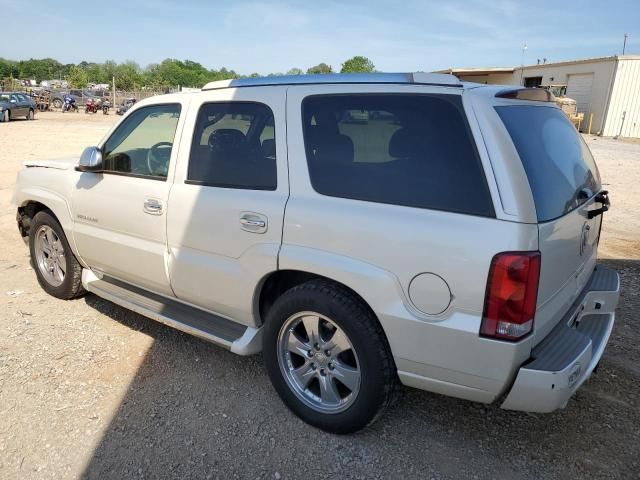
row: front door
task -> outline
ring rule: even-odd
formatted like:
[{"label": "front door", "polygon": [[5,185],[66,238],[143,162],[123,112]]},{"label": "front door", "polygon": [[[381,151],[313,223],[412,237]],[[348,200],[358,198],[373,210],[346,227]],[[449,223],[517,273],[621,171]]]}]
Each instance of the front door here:
[{"label": "front door", "polygon": [[75,221],[74,236],[80,256],[93,269],[132,284],[166,295],[172,295],[166,268],[166,208],[179,142],[182,105],[178,102],[140,107],[119,125],[102,145],[104,173],[87,172],[81,173],[72,197],[72,207]]},{"label": "front door", "polygon": [[27,112],[24,103],[20,98],[18,94],[11,94],[10,99],[13,106],[11,113],[12,118],[16,118],[26,116]]}]

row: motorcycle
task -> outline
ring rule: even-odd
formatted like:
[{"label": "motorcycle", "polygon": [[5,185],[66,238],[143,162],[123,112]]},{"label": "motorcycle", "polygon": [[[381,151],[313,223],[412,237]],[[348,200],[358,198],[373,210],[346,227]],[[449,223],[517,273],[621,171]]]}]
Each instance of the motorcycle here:
[{"label": "motorcycle", "polygon": [[111,105],[109,101],[108,100],[104,100],[102,103],[102,111],[104,115],[108,115],[109,109]]},{"label": "motorcycle", "polygon": [[86,103],[85,104],[85,112],[86,114],[91,113],[97,113],[100,108],[101,102],[99,99],[87,99]]},{"label": "motorcycle", "polygon": [[62,111],[63,113],[73,111],[78,111],[78,106],[76,105],[76,101],[73,97],[69,96],[65,96],[63,100],[64,100]]}]

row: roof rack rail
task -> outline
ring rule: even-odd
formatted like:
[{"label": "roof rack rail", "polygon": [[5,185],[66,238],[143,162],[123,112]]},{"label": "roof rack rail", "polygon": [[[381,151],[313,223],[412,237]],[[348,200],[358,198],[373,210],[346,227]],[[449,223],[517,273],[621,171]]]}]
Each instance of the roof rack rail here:
[{"label": "roof rack rail", "polygon": [[458,78],[451,74],[428,73],[416,72],[418,73],[361,73],[339,74],[314,74],[243,78],[210,82],[205,85],[201,90],[211,90],[242,87],[283,85],[314,84],[351,84],[366,83],[389,84],[418,84],[457,87],[463,87]]}]

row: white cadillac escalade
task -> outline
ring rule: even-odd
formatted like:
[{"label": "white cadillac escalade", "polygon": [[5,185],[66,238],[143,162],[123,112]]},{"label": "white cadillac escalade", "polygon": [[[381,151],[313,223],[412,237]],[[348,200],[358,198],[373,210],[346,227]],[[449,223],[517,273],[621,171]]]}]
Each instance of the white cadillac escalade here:
[{"label": "white cadillac escalade", "polygon": [[596,263],[602,219],[610,204],[592,156],[581,137],[545,90],[460,83],[454,76],[431,74],[354,74],[258,78],[214,82],[195,93],[158,96],[137,103],[97,146],[87,148],[78,161],[28,161],[18,177],[15,195],[19,230],[28,243],[38,282],[51,295],[69,300],[89,291],[133,311],[208,340],[243,356],[262,352],[273,385],[289,408],[310,424],[334,433],[350,433],[369,424],[391,401],[398,384],[523,411],[546,412],[562,407],[597,366],[611,333],[620,289],[618,273]]}]

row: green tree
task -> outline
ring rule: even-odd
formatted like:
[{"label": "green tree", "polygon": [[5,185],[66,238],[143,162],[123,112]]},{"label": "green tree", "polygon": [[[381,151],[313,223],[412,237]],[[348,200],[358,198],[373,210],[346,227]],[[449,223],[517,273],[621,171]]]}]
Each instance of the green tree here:
[{"label": "green tree", "polygon": [[76,66],[72,66],[70,71],[66,78],[66,79],[71,86],[75,88],[85,88],[88,82],[88,77],[86,72],[81,68]]},{"label": "green tree", "polygon": [[345,61],[342,65],[341,73],[368,73],[374,71],[375,67],[372,61],[366,57],[362,56],[355,56]]},{"label": "green tree", "polygon": [[331,66],[326,64],[327,63],[321,63],[317,65],[312,67],[311,67],[307,70],[307,74],[328,74],[333,73],[332,67]]},{"label": "green tree", "polygon": [[116,88],[123,90],[133,90],[142,86],[143,80],[140,67],[136,62],[130,61],[126,61],[116,67],[115,74]]},{"label": "green tree", "polygon": [[304,74],[303,70],[299,68],[295,67],[293,68],[291,68],[287,73],[287,75],[300,75]]}]

